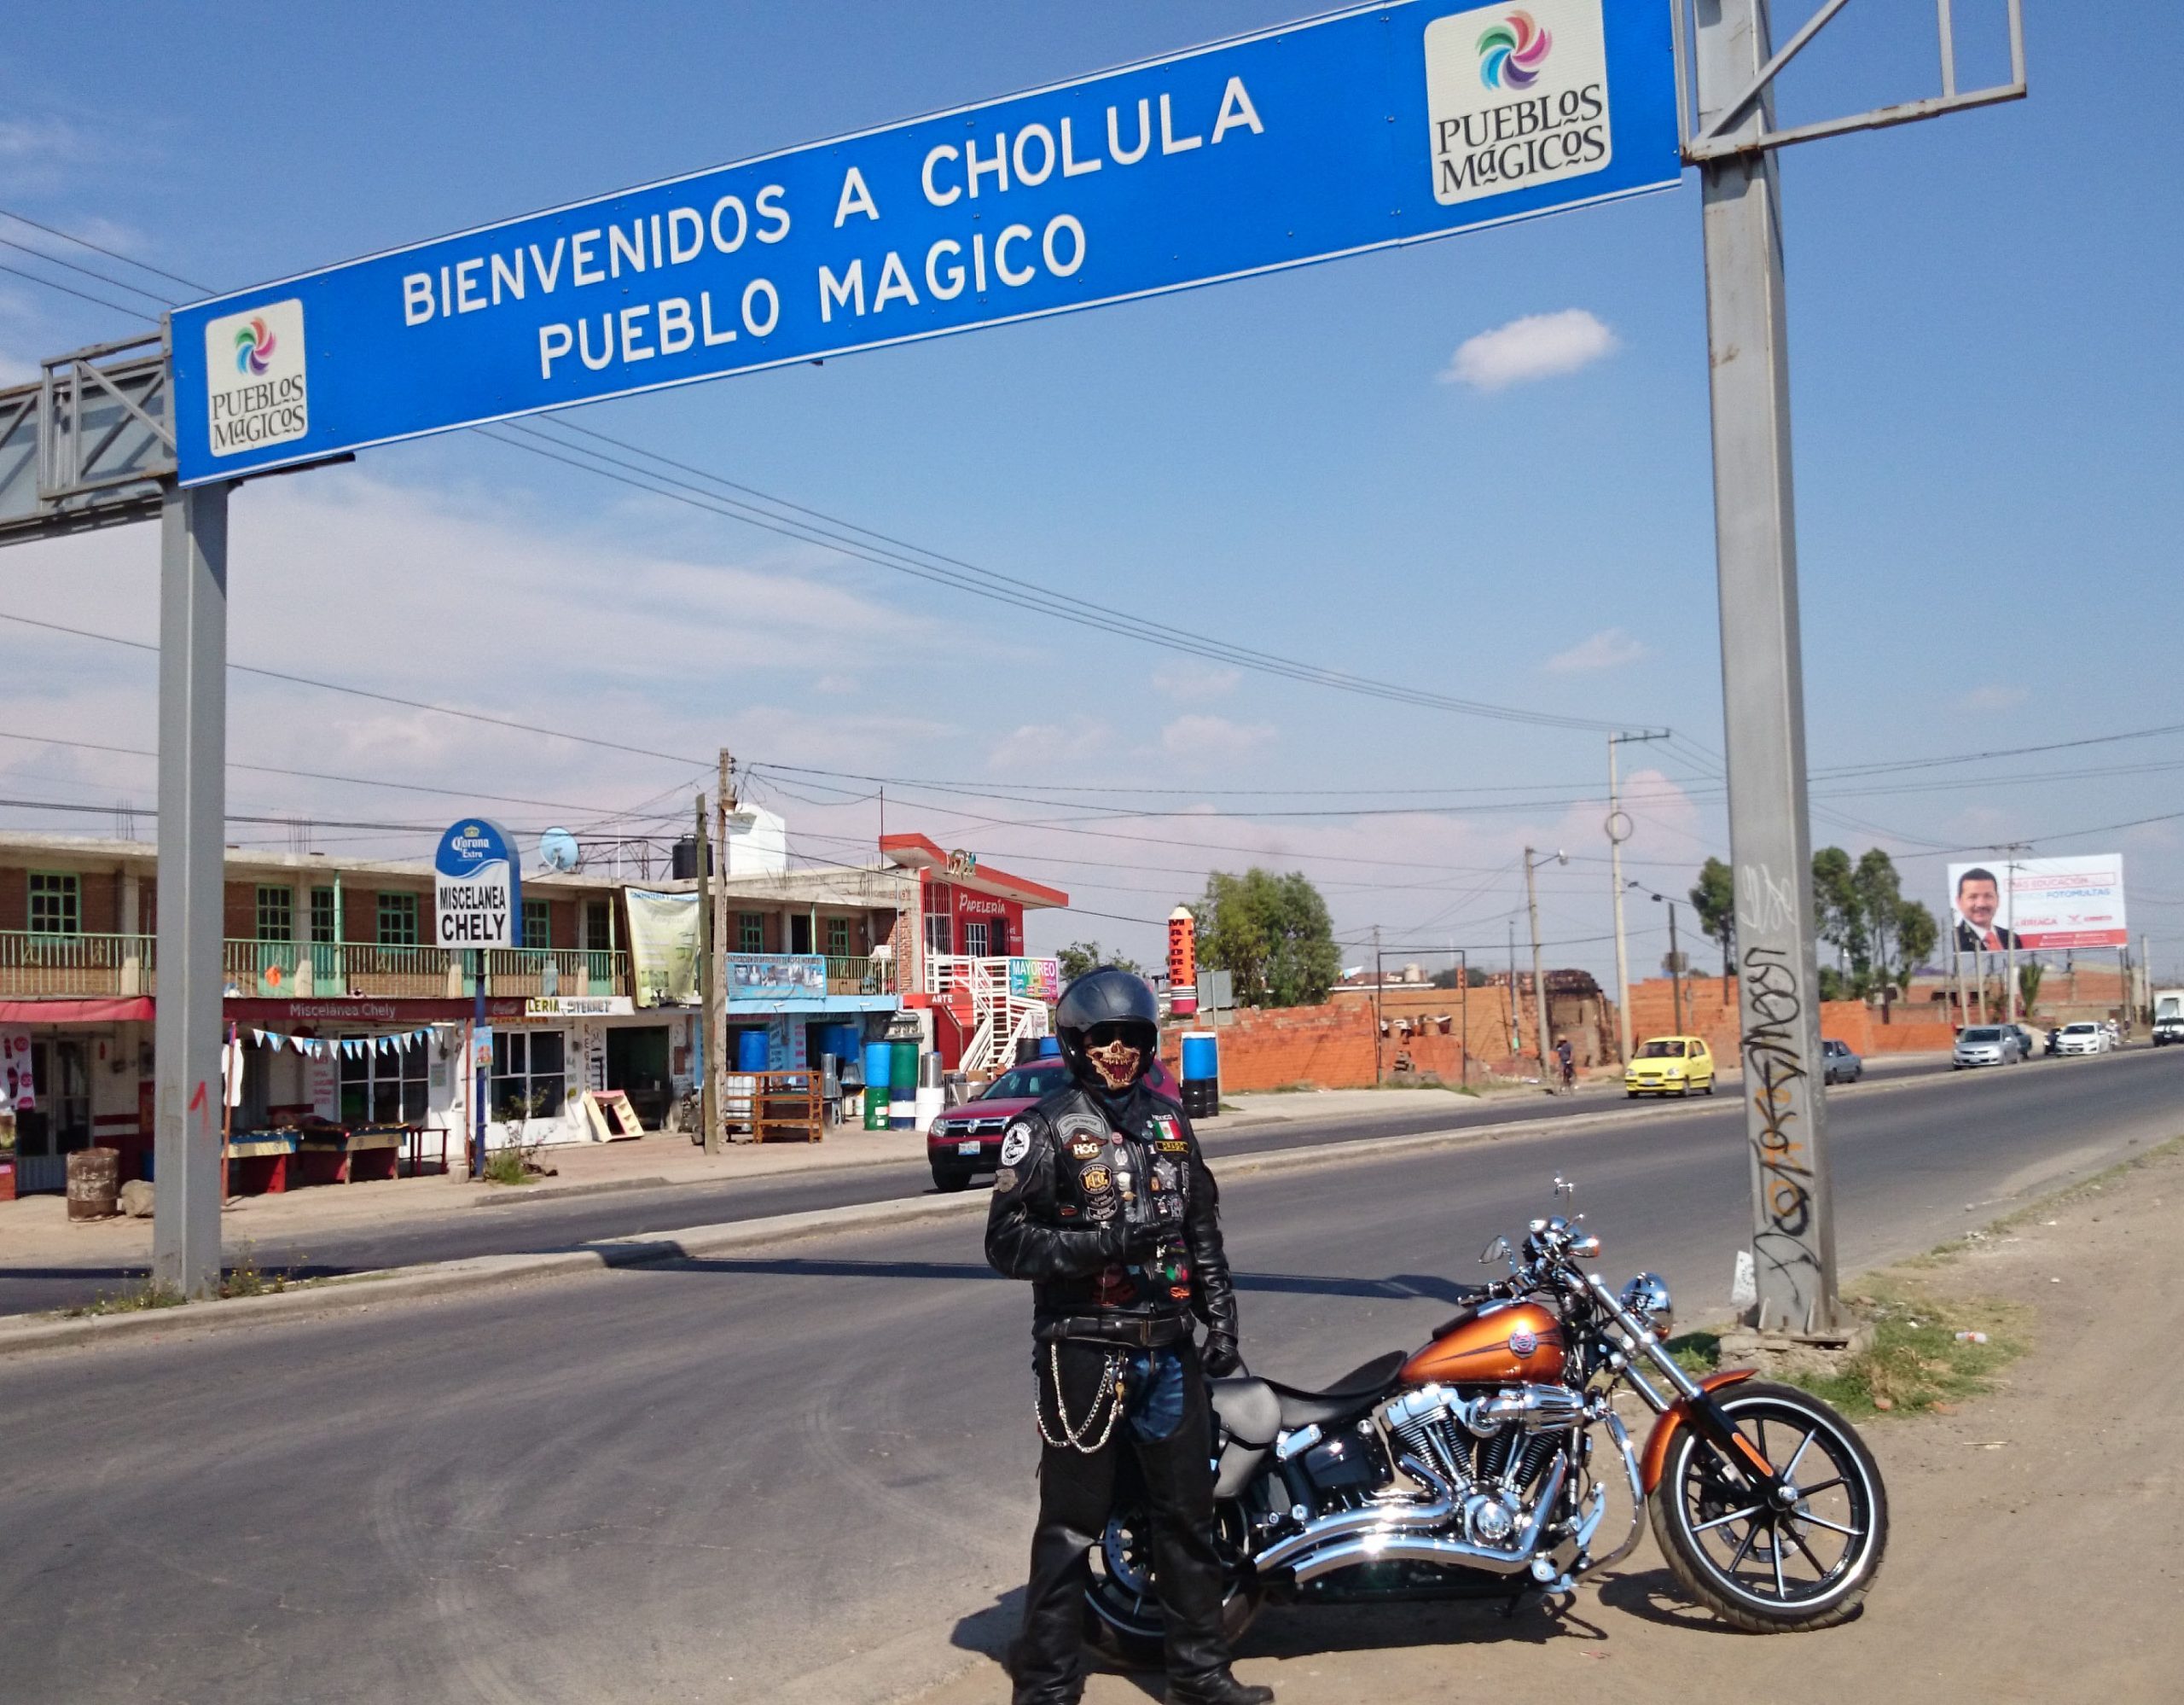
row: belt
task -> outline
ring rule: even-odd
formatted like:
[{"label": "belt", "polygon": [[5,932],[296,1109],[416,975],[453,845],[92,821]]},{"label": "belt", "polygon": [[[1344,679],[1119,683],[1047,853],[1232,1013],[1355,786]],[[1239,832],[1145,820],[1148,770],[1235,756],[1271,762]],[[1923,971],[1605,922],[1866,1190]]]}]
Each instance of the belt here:
[{"label": "belt", "polygon": [[1118,1315],[1111,1317],[1054,1317],[1035,1322],[1035,1339],[1039,1341],[1072,1341],[1127,1344],[1146,1348],[1166,1347],[1189,1339],[1191,1330],[1188,1319],[1182,1316],[1137,1317]]}]

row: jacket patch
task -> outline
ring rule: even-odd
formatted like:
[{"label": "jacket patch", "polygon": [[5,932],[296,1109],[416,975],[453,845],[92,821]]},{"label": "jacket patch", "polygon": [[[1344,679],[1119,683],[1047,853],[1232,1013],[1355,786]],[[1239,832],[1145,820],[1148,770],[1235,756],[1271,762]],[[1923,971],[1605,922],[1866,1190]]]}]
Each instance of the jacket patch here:
[{"label": "jacket patch", "polygon": [[1029,1152],[1033,1131],[1029,1124],[1019,1121],[1010,1125],[1006,1130],[999,1154],[999,1163],[1004,1167],[1013,1167],[1021,1162]]},{"label": "jacket patch", "polygon": [[996,1176],[993,1187],[996,1192],[1012,1190],[1017,1186],[1018,1176],[1014,1167],[1004,1167],[999,1170]]},{"label": "jacket patch", "polygon": [[1077,1136],[1070,1143],[1069,1148],[1072,1156],[1080,1161],[1092,1161],[1099,1157],[1105,1145],[1101,1140],[1088,1134]]},{"label": "jacket patch", "polygon": [[1095,1196],[1104,1195],[1112,1188],[1112,1179],[1109,1168],[1102,1164],[1086,1165],[1080,1172],[1080,1180],[1083,1188],[1088,1194]]},{"label": "jacket patch", "polygon": [[1179,1154],[1188,1153],[1190,1146],[1188,1143],[1182,1140],[1167,1139],[1159,1141],[1153,1145],[1157,1150],[1163,1153]]}]

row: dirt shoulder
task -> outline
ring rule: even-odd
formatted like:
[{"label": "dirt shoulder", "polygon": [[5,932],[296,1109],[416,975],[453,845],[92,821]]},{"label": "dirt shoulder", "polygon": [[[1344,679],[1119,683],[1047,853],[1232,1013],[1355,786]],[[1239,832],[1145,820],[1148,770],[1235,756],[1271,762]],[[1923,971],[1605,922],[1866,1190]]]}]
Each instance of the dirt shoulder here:
[{"label": "dirt shoulder", "polygon": [[[2031,1311],[2034,1347],[1987,1395],[1946,1413],[1882,1417],[1863,1427],[1888,1480],[1894,1530],[1882,1577],[1860,1618],[1838,1630],[1762,1638],[1734,1632],[1681,1600],[1649,1533],[1625,1565],[1591,1580],[1560,1615],[1428,1603],[1367,1609],[1270,1609],[1245,1638],[1238,1673],[1275,1687],[1283,1705],[1424,1705],[1461,1698],[1540,1696],[1552,1688],[1629,1702],[2053,1701],[2169,1702],[2184,1690],[2184,1522],[2174,1422],[2184,1407],[2184,1365],[2166,1341],[2184,1297],[2184,1155],[2173,1150],[1990,1232],[1917,1277],[1934,1291],[1995,1297]],[[920,1698],[922,1705],[986,1705],[1009,1694],[998,1667],[984,1658],[971,1671]],[[1086,1705],[1131,1705],[1160,1696],[1158,1678],[1095,1674]]]}]

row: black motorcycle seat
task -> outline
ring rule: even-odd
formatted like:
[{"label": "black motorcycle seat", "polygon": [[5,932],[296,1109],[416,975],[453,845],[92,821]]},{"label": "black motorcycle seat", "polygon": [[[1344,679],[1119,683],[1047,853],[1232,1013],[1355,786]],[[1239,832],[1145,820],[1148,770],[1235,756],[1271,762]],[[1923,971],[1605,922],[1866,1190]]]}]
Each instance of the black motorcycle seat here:
[{"label": "black motorcycle seat", "polygon": [[1261,1450],[1272,1445],[1281,1428],[1280,1400],[1269,1382],[1254,1377],[1217,1378],[1211,1382],[1212,1408],[1231,1437],[1241,1444]]},{"label": "black motorcycle seat", "polygon": [[1311,1424],[1325,1424],[1348,1419],[1385,1394],[1397,1371],[1409,1358],[1400,1349],[1379,1355],[1320,1392],[1310,1392],[1268,1382],[1277,1400],[1280,1425],[1285,1431]]}]

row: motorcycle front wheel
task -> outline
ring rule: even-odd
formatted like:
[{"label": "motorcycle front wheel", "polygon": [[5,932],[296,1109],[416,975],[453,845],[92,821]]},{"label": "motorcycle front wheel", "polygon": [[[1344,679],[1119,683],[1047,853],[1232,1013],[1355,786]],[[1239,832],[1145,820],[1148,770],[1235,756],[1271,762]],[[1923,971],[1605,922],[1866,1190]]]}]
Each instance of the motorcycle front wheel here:
[{"label": "motorcycle front wheel", "polygon": [[1886,1494],[1877,1465],[1856,1431],[1830,1405],[1794,1388],[1754,1381],[1735,1386],[1715,1399],[1737,1429],[1790,1485],[1795,1500],[1781,1509],[1755,1491],[1740,1468],[1687,1423],[1676,1434],[1651,1501],[1652,1526],[1672,1573],[1691,1597],[1738,1628],[1759,1634],[1833,1626],[1856,1614],[1877,1575],[1889,1534]]},{"label": "motorcycle front wheel", "polygon": [[[1086,1595],[1087,1636],[1097,1648],[1133,1667],[1159,1669],[1165,1661],[1165,1617],[1158,1595],[1144,1511],[1130,1508],[1113,1515],[1092,1554],[1092,1580]],[[1231,1504],[1217,1509],[1217,1545],[1224,1561],[1223,1618],[1225,1637],[1233,1644],[1256,1616],[1263,1594],[1240,1554],[1240,1515]]]}]

